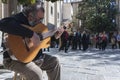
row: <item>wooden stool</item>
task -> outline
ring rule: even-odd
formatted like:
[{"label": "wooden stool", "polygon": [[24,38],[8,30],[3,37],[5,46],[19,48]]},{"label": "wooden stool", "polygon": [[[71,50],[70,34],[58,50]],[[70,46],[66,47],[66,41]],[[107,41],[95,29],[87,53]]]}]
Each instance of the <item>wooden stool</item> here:
[{"label": "wooden stool", "polygon": [[26,80],[25,77],[24,77],[18,73],[15,72],[14,75],[13,80]]}]

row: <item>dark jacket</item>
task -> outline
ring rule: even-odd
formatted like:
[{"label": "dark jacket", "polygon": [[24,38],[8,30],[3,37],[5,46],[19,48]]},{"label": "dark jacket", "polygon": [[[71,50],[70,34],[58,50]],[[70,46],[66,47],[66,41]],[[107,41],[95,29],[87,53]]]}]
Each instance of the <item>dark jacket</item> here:
[{"label": "dark jacket", "polygon": [[[22,24],[29,25],[29,23],[26,16],[22,13],[19,13],[10,17],[5,18],[1,20],[0,21],[0,29],[3,33],[4,32],[11,34],[20,36],[25,37],[31,38],[33,35],[33,31],[31,31],[31,30],[26,28],[21,25]],[[9,56],[7,52],[6,51],[4,54],[4,58],[10,57]]]},{"label": "dark jacket", "polygon": [[66,31],[65,30],[61,36],[61,41],[66,42],[68,40],[69,36],[68,32]]}]

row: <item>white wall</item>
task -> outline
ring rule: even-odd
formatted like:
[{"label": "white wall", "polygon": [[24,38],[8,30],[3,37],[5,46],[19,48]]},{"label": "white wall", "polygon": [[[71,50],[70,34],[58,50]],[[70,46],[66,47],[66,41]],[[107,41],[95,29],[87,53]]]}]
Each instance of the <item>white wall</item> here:
[{"label": "white wall", "polygon": [[73,10],[72,5],[69,3],[64,3],[63,6],[63,19],[67,19],[72,20]]},{"label": "white wall", "polygon": [[[55,8],[54,5],[56,4],[54,3],[49,2],[48,7],[49,5],[48,10],[49,10],[48,15],[49,15],[48,18],[48,22],[52,24],[55,24],[54,16],[55,18],[54,14],[55,16],[55,10],[54,12]],[[53,10],[52,9],[53,12],[51,15],[51,7]]]},{"label": "white wall", "polygon": [[[62,17],[62,5],[63,1],[57,1],[53,3],[49,1],[48,3],[46,0],[44,4],[45,8],[45,22],[46,26],[47,24],[51,24],[51,26],[58,27],[61,25]],[[51,14],[51,10],[52,8],[52,12]],[[50,26],[48,26],[48,27],[49,27]]]},{"label": "white wall", "polygon": [[57,14],[56,12],[57,20],[57,26],[58,28],[61,24],[62,20],[62,3],[63,5],[62,1],[57,1]]}]

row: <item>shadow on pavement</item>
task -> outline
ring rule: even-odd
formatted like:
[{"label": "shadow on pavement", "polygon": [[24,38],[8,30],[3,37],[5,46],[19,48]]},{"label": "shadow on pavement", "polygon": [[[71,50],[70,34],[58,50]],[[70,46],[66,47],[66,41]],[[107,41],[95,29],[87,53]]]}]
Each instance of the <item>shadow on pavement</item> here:
[{"label": "shadow on pavement", "polygon": [[6,78],[8,79],[4,79],[7,80],[13,80],[13,78]]}]

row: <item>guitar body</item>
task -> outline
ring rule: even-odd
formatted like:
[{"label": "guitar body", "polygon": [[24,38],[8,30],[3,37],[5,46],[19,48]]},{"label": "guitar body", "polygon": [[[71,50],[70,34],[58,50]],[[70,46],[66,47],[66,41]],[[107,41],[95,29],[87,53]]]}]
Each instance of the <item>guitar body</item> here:
[{"label": "guitar body", "polygon": [[[18,60],[24,63],[26,63],[30,62],[35,58],[38,53],[40,49],[49,47],[50,45],[50,37],[43,39],[38,46],[34,47],[36,46],[33,45],[29,47],[28,45],[29,49],[28,51],[25,44],[25,43],[22,37],[14,35],[8,34],[7,43],[6,43],[8,48],[9,48],[10,53],[15,56]],[[48,32],[48,28],[43,24],[39,23],[41,24],[39,24],[34,27],[30,28],[32,30],[37,33],[43,33]],[[29,45],[33,43],[29,41],[28,44]]]}]

